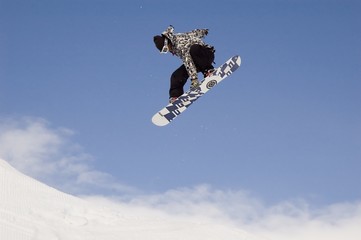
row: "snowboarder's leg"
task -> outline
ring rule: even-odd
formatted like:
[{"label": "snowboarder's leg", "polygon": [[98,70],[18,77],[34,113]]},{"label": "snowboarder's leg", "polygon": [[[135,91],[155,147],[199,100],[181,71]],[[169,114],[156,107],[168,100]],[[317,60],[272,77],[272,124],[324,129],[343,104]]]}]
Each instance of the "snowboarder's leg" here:
[{"label": "snowboarder's leg", "polygon": [[182,65],[176,70],[172,73],[170,81],[170,87],[169,94],[170,98],[174,97],[178,97],[182,95],[184,92],[183,88],[186,83],[186,82],[189,77],[188,73],[184,65]]},{"label": "snowboarder's leg", "polygon": [[214,49],[205,47],[197,44],[191,46],[190,50],[190,54],[197,68],[197,71],[200,72],[205,73],[206,71],[214,68],[212,64],[214,61],[215,56],[214,53]]}]

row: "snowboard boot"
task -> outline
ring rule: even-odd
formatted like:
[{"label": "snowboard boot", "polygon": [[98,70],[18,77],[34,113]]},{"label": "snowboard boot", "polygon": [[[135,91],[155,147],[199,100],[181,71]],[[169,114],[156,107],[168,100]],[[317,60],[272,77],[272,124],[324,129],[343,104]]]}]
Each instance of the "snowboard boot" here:
[{"label": "snowboard boot", "polygon": [[169,102],[170,103],[172,103],[176,101],[177,99],[177,97],[170,97]]},{"label": "snowboard boot", "polygon": [[203,72],[204,78],[208,77],[212,75],[214,73],[215,69],[208,69]]}]

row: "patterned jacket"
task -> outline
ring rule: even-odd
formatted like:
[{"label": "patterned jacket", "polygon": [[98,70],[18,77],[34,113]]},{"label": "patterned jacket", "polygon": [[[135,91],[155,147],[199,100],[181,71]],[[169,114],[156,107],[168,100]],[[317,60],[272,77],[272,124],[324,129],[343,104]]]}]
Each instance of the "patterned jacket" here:
[{"label": "patterned jacket", "polygon": [[174,29],[173,26],[169,26],[162,34],[170,40],[172,44],[172,53],[177,56],[180,57],[191,79],[197,79],[197,70],[193,60],[190,54],[190,49],[192,45],[197,44],[211,48],[213,48],[213,46],[204,43],[202,39],[208,34],[208,29],[196,29],[190,32],[184,33],[174,33]]}]

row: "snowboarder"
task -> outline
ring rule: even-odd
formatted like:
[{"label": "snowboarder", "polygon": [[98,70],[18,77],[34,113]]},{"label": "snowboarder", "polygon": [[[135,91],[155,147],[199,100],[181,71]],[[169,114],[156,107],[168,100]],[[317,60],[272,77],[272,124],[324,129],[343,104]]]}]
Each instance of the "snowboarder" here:
[{"label": "snowboarder", "polygon": [[215,56],[215,50],[213,46],[204,43],[202,39],[208,34],[208,29],[196,29],[190,32],[184,33],[174,33],[174,29],[173,26],[169,26],[161,35],[154,36],[153,40],[160,53],[165,53],[169,52],[181,58],[183,64],[176,70],[172,74],[170,80],[169,100],[171,103],[184,93],[183,87],[189,77],[191,80],[191,88],[197,88],[200,84],[198,80],[198,72],[203,73],[204,77],[211,75],[214,70],[213,64]]}]

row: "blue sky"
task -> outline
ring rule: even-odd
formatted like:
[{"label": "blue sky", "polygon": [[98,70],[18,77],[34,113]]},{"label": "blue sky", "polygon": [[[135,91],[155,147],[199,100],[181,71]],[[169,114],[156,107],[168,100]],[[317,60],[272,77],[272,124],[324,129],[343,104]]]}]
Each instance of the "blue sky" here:
[{"label": "blue sky", "polygon": [[[159,192],[202,184],[208,184],[218,189],[244,189],[270,204],[286,199],[303,198],[316,205],[360,200],[361,138],[361,14],[361,2],[348,0],[262,1],[223,1],[217,4],[206,1],[183,1],[171,3],[167,1],[91,1],[0,0],[0,113],[3,147],[1,156],[24,170],[32,164],[36,166],[30,174],[40,178],[44,177],[41,167],[52,161],[75,159],[83,168],[103,177],[104,183],[113,182],[119,183],[120,189],[135,189],[145,192]],[[201,99],[167,127],[160,128],[153,125],[149,119],[168,102],[169,75],[181,64],[180,60],[170,55],[160,55],[152,41],[153,36],[162,32],[171,23],[178,33],[206,27],[211,30],[205,40],[216,48],[216,66],[238,53],[242,58],[242,64],[237,72]],[[21,144],[7,139],[28,133],[25,143],[40,147],[38,152],[33,147],[23,147],[15,153]],[[45,181],[52,182],[64,165],[51,165]],[[73,167],[66,175],[59,175],[56,181],[59,186],[70,179],[64,177],[82,171]],[[25,159],[43,158],[43,161],[34,160],[24,164]],[[106,194],[114,194],[113,190],[98,190]]]}]

